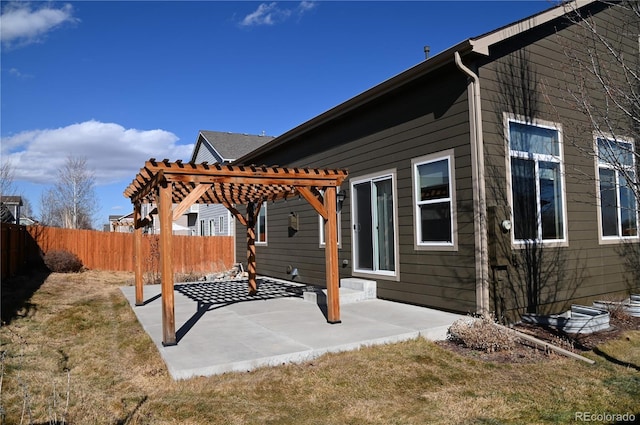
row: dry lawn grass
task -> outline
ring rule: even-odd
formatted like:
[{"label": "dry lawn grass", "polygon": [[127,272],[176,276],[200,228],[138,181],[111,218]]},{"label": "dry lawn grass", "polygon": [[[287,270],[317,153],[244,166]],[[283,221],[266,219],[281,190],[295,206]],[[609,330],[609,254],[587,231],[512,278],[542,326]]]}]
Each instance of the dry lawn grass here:
[{"label": "dry lawn grass", "polygon": [[572,423],[578,411],[640,414],[640,374],[632,365],[639,365],[640,332],[632,332],[600,348],[626,364],[610,361],[593,353],[586,354],[598,361],[595,366],[565,358],[556,357],[529,364],[494,363],[461,356],[423,339],[324,356],[312,362],[175,382],[169,376],[157,350],[139,324],[119,288],[133,281],[131,273],[90,272],[69,275],[52,274],[32,297],[30,310],[0,329],[4,366],[1,394],[6,424],[65,422],[75,424],[476,424]]}]

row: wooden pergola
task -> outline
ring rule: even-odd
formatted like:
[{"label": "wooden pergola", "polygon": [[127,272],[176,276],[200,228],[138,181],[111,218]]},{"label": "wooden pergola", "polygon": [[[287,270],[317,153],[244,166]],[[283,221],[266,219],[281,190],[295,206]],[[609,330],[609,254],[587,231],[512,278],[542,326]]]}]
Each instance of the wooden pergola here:
[{"label": "wooden pergola", "polygon": [[[247,230],[247,254],[248,294],[255,294],[258,290],[256,274],[255,225],[263,201],[276,201],[298,196],[304,198],[325,220],[325,241],[337,240],[336,192],[338,188],[347,176],[347,170],[336,170],[267,166],[252,166],[184,163],[180,161],[172,162],[168,160],[158,161],[152,158],[147,162],[124,192],[124,196],[130,199],[134,207],[134,247],[136,305],[144,305],[141,245],[143,228],[148,222],[148,218],[141,217],[142,203],[152,203],[157,205],[160,228],[160,251],[163,345],[177,345],[175,325],[172,250],[172,223],[184,213],[194,203],[207,204],[216,203],[224,205]],[[327,302],[327,322],[340,323],[338,257],[337,244],[325,243]],[[242,214],[237,208],[238,204],[246,206],[246,213]]]}]

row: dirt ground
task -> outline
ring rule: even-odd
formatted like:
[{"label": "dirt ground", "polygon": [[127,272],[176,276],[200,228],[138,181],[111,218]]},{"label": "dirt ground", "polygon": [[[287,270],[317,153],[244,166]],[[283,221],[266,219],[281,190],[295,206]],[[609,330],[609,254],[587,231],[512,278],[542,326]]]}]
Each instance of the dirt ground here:
[{"label": "dirt ground", "polygon": [[[640,318],[621,313],[615,313],[610,316],[610,329],[590,334],[567,334],[552,328],[522,323],[517,324],[512,327],[518,331],[577,354],[581,354],[592,350],[602,344],[620,337],[622,333],[633,330],[640,331]],[[525,363],[538,362],[563,357],[563,355],[551,350],[546,351],[542,348],[528,342],[523,341],[516,345],[515,349],[507,351],[500,351],[488,353],[468,348],[461,343],[450,340],[436,342],[439,346],[465,356],[486,361],[505,363]]]}]

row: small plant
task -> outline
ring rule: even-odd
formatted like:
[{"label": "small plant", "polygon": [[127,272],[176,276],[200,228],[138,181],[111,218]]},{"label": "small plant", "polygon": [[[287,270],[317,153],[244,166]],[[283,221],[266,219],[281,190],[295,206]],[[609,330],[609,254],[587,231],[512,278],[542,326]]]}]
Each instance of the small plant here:
[{"label": "small plant", "polygon": [[188,273],[176,273],[174,280],[176,282],[197,282],[203,280],[204,276],[204,274],[191,271]]},{"label": "small plant", "polygon": [[458,320],[452,324],[448,331],[448,339],[459,342],[472,349],[482,351],[489,353],[499,351],[509,351],[515,348],[516,338],[512,333],[496,325],[492,318],[486,317],[475,319],[462,319]]},{"label": "small plant", "polygon": [[47,252],[44,257],[44,262],[48,269],[53,272],[64,273],[73,273],[81,271],[83,267],[82,262],[77,255],[65,250],[56,250]]}]

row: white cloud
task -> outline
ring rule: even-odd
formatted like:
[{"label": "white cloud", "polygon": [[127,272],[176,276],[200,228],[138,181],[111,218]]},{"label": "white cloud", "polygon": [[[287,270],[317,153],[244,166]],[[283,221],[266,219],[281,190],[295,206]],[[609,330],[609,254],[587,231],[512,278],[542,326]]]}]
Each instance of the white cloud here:
[{"label": "white cloud", "polygon": [[317,3],[313,1],[303,1],[299,4],[298,8],[298,12],[301,14],[307,11],[311,10],[316,7]]},{"label": "white cloud", "polygon": [[33,130],[2,138],[0,142],[3,161],[11,161],[15,171],[15,180],[41,184],[51,184],[67,156],[85,157],[89,168],[95,173],[96,183],[100,185],[133,179],[146,160],[151,158],[176,160],[180,159],[189,160],[194,144],[179,145],[177,136],[170,132],[158,129],[152,130],[127,129],[115,123],[105,123],[92,120],[56,129]]},{"label": "white cloud", "polygon": [[6,5],[3,9],[0,19],[0,39],[4,47],[9,47],[15,45],[24,45],[40,41],[46,34],[65,22],[78,22],[79,20],[73,17],[73,7],[69,3],[57,9],[48,4],[38,9],[31,9],[30,3],[18,3],[14,2]]},{"label": "white cloud", "polygon": [[241,26],[273,25],[277,22],[285,20],[290,14],[290,11],[285,9],[278,9],[276,1],[269,4],[265,3],[260,4],[256,10],[248,15],[241,21]]},{"label": "white cloud", "polygon": [[19,79],[27,79],[32,78],[32,75],[28,74],[24,74],[19,70],[16,68],[12,68],[8,71],[10,75]]},{"label": "white cloud", "polygon": [[285,21],[293,15],[296,14],[299,16],[316,7],[316,3],[312,1],[303,1],[294,9],[280,8],[276,2],[260,4],[256,10],[246,16],[240,23],[241,26],[245,26],[274,25]]}]

